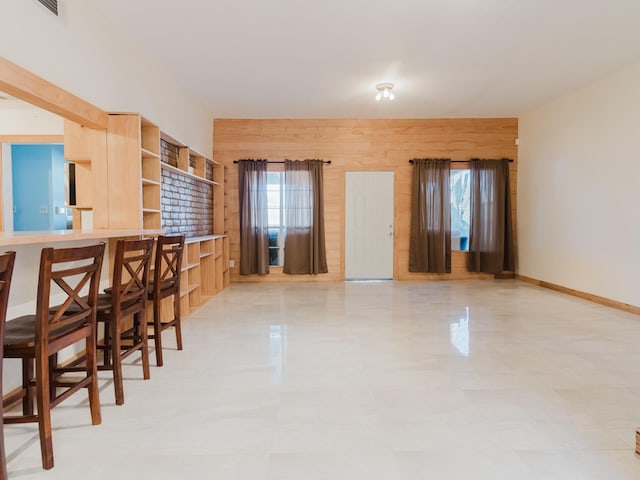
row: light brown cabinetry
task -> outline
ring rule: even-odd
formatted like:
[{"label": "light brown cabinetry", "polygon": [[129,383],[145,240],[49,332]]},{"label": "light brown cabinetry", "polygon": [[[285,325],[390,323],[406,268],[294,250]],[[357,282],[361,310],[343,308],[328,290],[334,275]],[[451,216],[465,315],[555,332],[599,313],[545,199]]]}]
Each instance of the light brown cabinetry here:
[{"label": "light brown cabinetry", "polygon": [[228,251],[228,239],[220,234],[207,236],[190,238],[186,240],[181,271],[181,313],[186,316],[206,302],[225,288],[223,266],[225,247]]},{"label": "light brown cabinetry", "polygon": [[[228,283],[229,247],[224,228],[224,171],[222,166],[164,133],[156,124],[137,114],[110,114],[107,135],[107,146],[109,166],[109,209],[112,228],[139,228],[158,230],[163,228],[163,196],[170,192],[175,194],[178,187],[172,183],[163,184],[163,171],[167,170],[212,186],[212,205],[208,204],[209,211],[213,212],[213,233],[220,234],[194,237],[187,236],[181,269],[181,288],[180,297],[182,313],[184,317],[221,291]],[[162,161],[163,150],[166,142],[170,143],[176,154],[171,162],[176,165],[170,165]],[[178,227],[166,228],[164,232],[183,233]]]},{"label": "light brown cabinetry", "polygon": [[160,130],[157,126],[145,119],[141,117],[141,133],[140,137],[141,141],[140,152],[141,176],[142,200],[142,221],[144,229],[157,229],[161,228],[161,180],[160,157]]},{"label": "light brown cabinetry", "polygon": [[158,127],[137,114],[110,114],[108,122],[107,145],[109,172],[109,196],[108,201],[111,228],[161,229],[160,194],[161,190],[160,177],[160,131]]},{"label": "light brown cabinetry", "polygon": [[83,126],[70,120],[64,120],[64,158],[75,165],[76,205],[73,206],[73,225],[74,229],[101,228],[110,228],[110,223],[108,205],[108,196],[105,179],[107,178],[107,131],[103,129],[94,129]]}]

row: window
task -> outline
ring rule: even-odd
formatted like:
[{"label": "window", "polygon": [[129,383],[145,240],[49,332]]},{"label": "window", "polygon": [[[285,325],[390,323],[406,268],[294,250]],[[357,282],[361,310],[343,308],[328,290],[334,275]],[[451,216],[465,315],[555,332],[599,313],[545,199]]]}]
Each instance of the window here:
[{"label": "window", "polygon": [[452,169],[450,175],[451,203],[451,250],[468,251],[469,228],[470,224],[470,169]]},{"label": "window", "polygon": [[285,201],[284,182],[285,172],[267,172],[267,198],[268,220],[269,256],[269,266],[283,266],[284,262],[284,244],[285,232],[284,207]]}]

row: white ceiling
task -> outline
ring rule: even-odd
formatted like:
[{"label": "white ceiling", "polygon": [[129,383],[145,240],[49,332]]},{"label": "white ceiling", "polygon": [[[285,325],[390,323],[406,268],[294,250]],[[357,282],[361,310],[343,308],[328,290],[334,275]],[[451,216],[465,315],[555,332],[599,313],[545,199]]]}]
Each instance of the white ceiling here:
[{"label": "white ceiling", "polygon": [[[148,56],[156,59],[174,80],[210,109],[214,117],[276,118],[394,118],[488,116],[516,116],[546,101],[565,94],[640,58],[640,0],[343,0],[85,0],[135,40]],[[394,82],[397,99],[392,103],[374,102],[376,83]]]}]

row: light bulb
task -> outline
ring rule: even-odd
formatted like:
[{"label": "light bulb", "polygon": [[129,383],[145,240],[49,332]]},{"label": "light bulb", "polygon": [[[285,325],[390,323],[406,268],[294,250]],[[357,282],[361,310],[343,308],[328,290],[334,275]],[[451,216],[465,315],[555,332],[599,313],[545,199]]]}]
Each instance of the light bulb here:
[{"label": "light bulb", "polygon": [[395,95],[391,92],[390,92],[388,97],[390,101],[393,101],[395,99]]},{"label": "light bulb", "polygon": [[375,101],[380,101],[382,97],[380,93],[378,93],[375,98],[377,100]]},{"label": "light bulb", "polygon": [[390,93],[388,88],[384,88],[383,93],[384,98],[388,98],[389,97],[389,93]]}]

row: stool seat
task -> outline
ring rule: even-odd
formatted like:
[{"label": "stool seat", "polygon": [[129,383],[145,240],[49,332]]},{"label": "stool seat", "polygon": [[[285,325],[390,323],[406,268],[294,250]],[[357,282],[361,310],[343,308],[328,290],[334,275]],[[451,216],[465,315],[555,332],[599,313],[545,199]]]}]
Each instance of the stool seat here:
[{"label": "stool seat", "polygon": [[[98,294],[97,301],[96,309],[99,314],[110,314],[112,308],[113,298],[110,287],[108,293]],[[126,308],[134,304],[135,304],[136,300],[132,300],[121,304],[121,308]],[[73,313],[78,311],[77,305],[70,305],[66,312]],[[59,308],[59,305],[50,309],[53,310]],[[87,296],[82,298],[86,300]]]},{"label": "stool seat", "polygon": [[[5,330],[4,345],[16,348],[34,348],[36,339],[36,315],[25,315],[11,320],[5,324]],[[82,326],[83,323],[89,325],[85,320],[79,320],[78,322],[65,325],[59,328],[54,328],[49,331],[49,338],[52,341]]]},{"label": "stool seat", "polygon": [[[168,292],[176,287],[178,283],[177,280],[172,278],[173,279],[162,280],[160,284],[161,286],[160,290],[161,296],[163,292],[169,294]],[[155,285],[153,281],[150,281],[148,291],[148,297],[152,301],[155,290]]]}]

